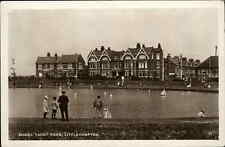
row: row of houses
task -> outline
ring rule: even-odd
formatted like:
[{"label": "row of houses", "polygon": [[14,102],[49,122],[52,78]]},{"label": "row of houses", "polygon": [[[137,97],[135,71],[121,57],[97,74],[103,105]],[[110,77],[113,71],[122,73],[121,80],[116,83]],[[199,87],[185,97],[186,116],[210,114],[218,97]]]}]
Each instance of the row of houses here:
[{"label": "row of houses", "polygon": [[128,79],[133,79],[137,78],[140,79],[144,78],[160,80],[167,80],[173,78],[177,78],[185,80],[185,78],[197,78],[203,80],[209,78],[218,78],[218,56],[211,56],[201,63],[198,59],[194,60],[194,59],[181,56],[174,56],[172,57],[169,53],[164,59],[163,50],[160,43],[155,47],[147,47],[143,44],[137,43],[136,48],[129,48],[125,50],[117,51],[111,49],[110,47],[106,48],[101,45],[100,49],[96,48],[90,51],[87,58],[87,66],[81,54],[64,55],[60,56],[56,54],[52,57],[49,52],[46,57],[38,57],[36,63],[36,75],[39,77],[51,77],[55,78],[64,77],[70,78],[71,77],[79,78],[83,76],[95,78],[99,77],[103,77],[113,79],[123,76]]}]

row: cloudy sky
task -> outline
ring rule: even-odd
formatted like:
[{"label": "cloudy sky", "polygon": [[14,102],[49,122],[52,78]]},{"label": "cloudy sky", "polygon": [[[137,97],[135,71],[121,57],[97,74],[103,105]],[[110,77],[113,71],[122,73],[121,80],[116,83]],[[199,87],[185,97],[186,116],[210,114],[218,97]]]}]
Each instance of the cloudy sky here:
[{"label": "cloudy sky", "polygon": [[66,54],[81,53],[86,61],[87,56],[91,49],[98,48],[102,45],[106,47],[110,46],[114,50],[120,50],[135,46],[137,42],[143,43],[147,46],[157,46],[158,43],[161,43],[165,55],[169,53],[173,55],[178,55],[182,54],[190,58],[204,60],[209,56],[214,54],[214,47],[218,44],[217,9],[209,8],[151,8],[133,9],[129,8],[123,9],[119,8],[109,9],[79,9],[57,10],[18,10],[12,11],[9,15],[9,24],[8,28],[9,36],[8,40],[9,66],[12,62],[11,59],[15,57],[17,75],[29,75],[35,73],[35,62],[38,56],[46,56],[47,52],[51,52],[52,56],[56,53],[60,54]]}]

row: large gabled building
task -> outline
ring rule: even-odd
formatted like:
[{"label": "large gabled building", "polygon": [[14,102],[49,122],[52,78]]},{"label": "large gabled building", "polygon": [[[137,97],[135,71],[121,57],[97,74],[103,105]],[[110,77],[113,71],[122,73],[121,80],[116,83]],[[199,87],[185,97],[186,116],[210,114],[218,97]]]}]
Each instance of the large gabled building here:
[{"label": "large gabled building", "polygon": [[120,76],[118,75],[122,75],[122,62],[120,59],[123,53],[123,51],[114,51],[109,48],[105,49],[103,45],[99,51],[97,48],[96,48],[89,53],[87,61],[88,61],[88,71],[89,77],[101,76],[103,77],[110,78],[114,78]]},{"label": "large gabled building", "polygon": [[36,64],[36,76],[39,77],[51,78],[70,77],[79,77],[79,74],[83,69],[85,65],[85,62],[81,54],[75,54],[58,56],[56,53],[55,56],[51,56],[49,52],[46,57],[37,57]]},{"label": "large gabled building", "polygon": [[106,49],[102,46],[99,51],[97,48],[93,50],[89,53],[87,61],[88,61],[89,76],[93,77],[96,76],[100,76],[110,78],[115,78],[119,76],[124,76],[129,79],[133,77],[144,78],[159,79],[163,79],[163,52],[160,44],[159,43],[157,48],[151,47],[145,47],[145,45],[141,45],[138,42],[135,48],[128,48],[127,50],[123,51],[116,51],[109,49],[111,48]]}]

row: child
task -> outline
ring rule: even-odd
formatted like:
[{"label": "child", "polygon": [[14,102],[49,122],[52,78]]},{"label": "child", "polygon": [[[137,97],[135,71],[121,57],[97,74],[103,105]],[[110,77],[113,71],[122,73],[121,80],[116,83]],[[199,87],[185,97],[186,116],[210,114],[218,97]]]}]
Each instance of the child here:
[{"label": "child", "polygon": [[106,107],[108,106],[104,107],[103,112],[103,118],[106,119],[111,119],[112,118],[111,113],[108,107]]},{"label": "child", "polygon": [[203,118],[206,116],[205,113],[206,112],[202,109],[199,113],[198,111],[198,117]]},{"label": "child", "polygon": [[43,109],[44,115],[43,113],[43,118],[46,119],[46,116],[48,112],[48,96],[45,96],[43,102]]},{"label": "child", "polygon": [[52,119],[56,119],[56,115],[58,107],[57,100],[56,102],[56,97],[53,97],[52,106]]}]

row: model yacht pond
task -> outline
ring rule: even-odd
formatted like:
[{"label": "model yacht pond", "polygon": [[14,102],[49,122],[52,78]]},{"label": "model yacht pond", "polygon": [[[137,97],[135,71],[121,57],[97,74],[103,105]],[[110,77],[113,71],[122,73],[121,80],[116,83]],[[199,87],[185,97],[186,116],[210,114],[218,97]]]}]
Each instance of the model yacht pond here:
[{"label": "model yacht pond", "polygon": [[[94,99],[99,95],[103,100],[105,105],[109,107],[112,114],[112,119],[125,119],[129,118],[136,119],[165,118],[193,117],[197,117],[197,113],[203,108],[205,112],[208,117],[218,117],[218,93],[199,92],[183,91],[166,91],[166,96],[160,96],[161,91],[148,90],[132,89],[92,89],[84,88],[82,89],[65,89],[70,100],[69,105],[69,115],[71,119],[80,118],[93,118],[94,115],[93,104]],[[36,88],[17,88],[13,89],[9,88],[9,117],[27,117],[32,118],[42,117],[42,101],[45,95],[48,95],[49,99],[48,100],[49,106],[52,101],[54,96],[58,97],[60,93],[59,89],[53,88],[40,89]],[[60,119],[60,113],[58,109],[57,116]],[[50,117],[50,114],[47,116]]]}]

